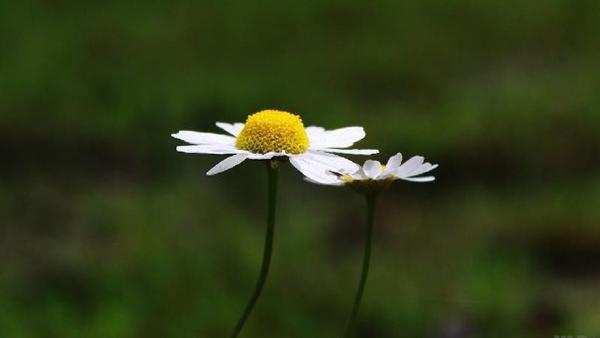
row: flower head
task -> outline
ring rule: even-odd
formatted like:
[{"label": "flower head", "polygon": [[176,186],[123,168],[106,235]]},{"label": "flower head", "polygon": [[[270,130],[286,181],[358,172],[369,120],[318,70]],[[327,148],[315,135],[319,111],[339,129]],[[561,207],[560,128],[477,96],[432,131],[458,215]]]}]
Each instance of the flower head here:
[{"label": "flower head", "polygon": [[365,137],[365,133],[362,127],[349,127],[332,130],[326,130],[320,127],[309,126],[305,128],[300,116],[287,112],[275,110],[264,110],[248,116],[246,123],[236,123],[232,124],[217,122],[217,126],[231,135],[227,135],[190,131],[179,131],[171,136],[191,144],[177,147],[177,151],[188,153],[231,155],[219,163],[207,172],[208,175],[214,175],[230,169],[248,159],[255,160],[267,160],[276,157],[288,157],[292,165],[307,177],[317,179],[323,171],[341,170],[353,172],[361,168],[357,164],[333,153],[364,155],[376,154],[379,150],[369,149],[346,149]]},{"label": "flower head", "polygon": [[432,170],[438,167],[438,165],[425,162],[423,156],[414,156],[402,164],[402,154],[399,153],[389,158],[385,166],[376,160],[367,160],[363,166],[354,171],[349,172],[341,168],[337,170],[333,170],[322,172],[316,179],[312,177],[307,177],[308,181],[319,184],[337,186],[347,185],[356,190],[363,192],[377,192],[388,188],[390,184],[398,179],[415,182],[429,182],[435,180],[435,176],[419,176]]},{"label": "flower head", "polygon": [[265,110],[248,116],[244,127],[237,137],[236,144],[237,148],[255,153],[284,152],[291,154],[299,154],[305,152],[309,147],[309,139],[300,116],[286,112],[274,110]]}]

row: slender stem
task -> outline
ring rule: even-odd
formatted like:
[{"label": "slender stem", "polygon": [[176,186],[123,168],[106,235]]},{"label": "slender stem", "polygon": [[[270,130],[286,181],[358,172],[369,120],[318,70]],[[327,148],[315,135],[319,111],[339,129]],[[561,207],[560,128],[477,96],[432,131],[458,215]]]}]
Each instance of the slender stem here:
[{"label": "slender stem", "polygon": [[273,245],[275,218],[277,189],[278,163],[274,160],[272,161],[267,161],[268,181],[268,204],[267,223],[266,236],[264,245],[263,258],[259,277],[256,284],[254,292],[242,315],[236,325],[231,338],[237,337],[241,331],[246,321],[253,309],[261,293],[266,280],[270,265]]},{"label": "slender stem", "polygon": [[352,331],[358,312],[361,302],[369,271],[373,231],[374,220],[377,196],[376,194],[366,194],[367,204],[366,232],[365,241],[363,262],[361,275],[350,318],[348,322],[344,337],[348,338],[351,337]]}]

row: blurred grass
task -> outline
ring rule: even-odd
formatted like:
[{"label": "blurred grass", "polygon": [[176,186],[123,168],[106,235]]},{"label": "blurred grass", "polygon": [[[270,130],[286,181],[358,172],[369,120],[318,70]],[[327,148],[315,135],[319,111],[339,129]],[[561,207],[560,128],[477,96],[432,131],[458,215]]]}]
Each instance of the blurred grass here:
[{"label": "blurred grass", "polygon": [[[600,141],[600,100],[596,89],[600,87],[600,6],[596,1],[439,1],[314,2],[268,1],[261,4],[227,1],[138,4],[131,2],[74,2],[70,1],[0,2],[0,130],[3,159],[0,168],[0,337],[225,337],[245,303],[257,273],[263,240],[264,174],[256,162],[210,179],[202,175],[218,158],[177,155],[170,133],[180,129],[215,131],[214,121],[242,121],[247,114],[270,106],[301,113],[307,125],[339,126],[364,125],[369,136],[359,145],[383,149],[381,159],[400,150],[406,155],[421,154],[441,164],[435,185],[400,184],[384,196],[378,216],[376,250],[359,328],[363,337],[452,337],[543,337],[565,334],[599,334],[596,285],[600,276]],[[362,237],[362,199],[344,190],[306,185],[295,171],[287,169],[283,179],[273,269],[264,294],[245,331],[247,337],[336,337],[344,325],[358,274]]]}]

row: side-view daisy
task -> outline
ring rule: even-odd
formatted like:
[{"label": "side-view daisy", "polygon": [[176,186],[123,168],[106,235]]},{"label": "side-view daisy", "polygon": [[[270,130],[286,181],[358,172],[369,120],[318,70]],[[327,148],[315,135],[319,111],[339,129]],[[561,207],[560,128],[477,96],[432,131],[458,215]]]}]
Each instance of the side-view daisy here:
[{"label": "side-view daisy", "polygon": [[367,211],[364,253],[361,274],[351,313],[346,328],[344,337],[348,338],[352,336],[353,328],[361,302],[367,279],[369,270],[375,213],[377,198],[380,192],[386,189],[396,180],[402,180],[416,182],[430,182],[436,179],[432,176],[420,176],[438,167],[438,165],[425,162],[423,156],[414,156],[402,164],[402,153],[398,153],[387,160],[387,165],[382,165],[379,161],[367,160],[363,166],[353,171],[347,171],[344,167],[336,170],[323,171],[311,177],[306,176],[306,180],[318,184],[336,186],[348,186],[365,196],[367,203]]},{"label": "side-view daisy", "polygon": [[419,176],[437,168],[438,164],[432,164],[424,161],[424,157],[420,156],[415,156],[402,163],[402,154],[398,153],[388,159],[387,164],[383,165],[378,161],[374,160],[368,160],[364,162],[363,166],[353,171],[349,171],[344,168],[340,168],[336,170],[323,171],[311,177],[306,176],[306,180],[314,183],[326,185],[339,186],[347,185],[360,190],[365,190],[378,191],[385,188],[394,181],[398,180],[402,180],[414,182],[427,182],[434,181],[436,177],[430,176]]},{"label": "side-view daisy", "polygon": [[268,180],[267,199],[268,203],[266,232],[261,269],[254,291],[235,327],[231,336],[233,338],[238,336],[261,294],[269,270],[273,247],[277,190],[278,169],[282,159],[288,159],[294,167],[307,177],[318,178],[321,172],[332,170],[341,170],[353,172],[361,168],[357,164],[333,153],[364,155],[376,154],[378,150],[366,149],[346,149],[366,136],[362,127],[348,127],[329,131],[319,127],[305,127],[299,116],[286,112],[274,110],[265,110],[248,116],[245,124],[239,123],[230,124],[218,122],[217,126],[226,131],[229,135],[189,131],[181,131],[171,135],[192,145],[177,146],[178,151],[188,153],[232,155],[223,160],[207,172],[208,175],[214,175],[230,169],[248,159],[265,161],[267,165]]},{"label": "side-view daisy", "polygon": [[300,117],[287,112],[275,110],[264,110],[249,116],[245,123],[230,123],[216,122],[217,126],[230,135],[190,131],[179,131],[171,136],[191,144],[177,147],[177,151],[187,153],[230,155],[207,172],[207,175],[214,175],[230,169],[248,159],[253,160],[267,160],[276,157],[287,157],[295,168],[308,177],[313,177],[322,171],[340,169],[351,171],[358,169],[356,164],[333,153],[361,155],[369,155],[379,153],[374,149],[346,149],[365,137],[365,133],[362,127],[349,127],[332,130],[326,130],[320,127],[311,126],[305,128]]}]

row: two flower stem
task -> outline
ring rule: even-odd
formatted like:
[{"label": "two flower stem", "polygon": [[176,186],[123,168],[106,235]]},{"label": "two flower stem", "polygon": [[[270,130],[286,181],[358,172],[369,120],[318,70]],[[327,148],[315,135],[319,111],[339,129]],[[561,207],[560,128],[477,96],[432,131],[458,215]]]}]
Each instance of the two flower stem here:
[{"label": "two flower stem", "polygon": [[353,329],[363,295],[369,271],[371,252],[373,234],[374,220],[377,196],[376,194],[366,194],[367,206],[367,211],[366,228],[364,252],[362,270],[358,288],[355,297],[354,303],[349,321],[348,322],[344,337],[347,338],[351,337]]},{"label": "two flower stem", "polygon": [[274,235],[275,217],[277,195],[278,177],[278,168],[279,164],[276,159],[270,161],[266,161],[267,165],[268,185],[268,202],[267,223],[266,236],[264,246],[262,263],[259,277],[256,284],[254,292],[242,315],[236,325],[231,338],[237,338],[251,312],[260,296],[269,271],[272,253]]},{"label": "two flower stem", "polygon": [[[236,325],[231,338],[237,338],[252,311],[261,294],[269,271],[272,254],[274,236],[275,216],[277,195],[278,179],[278,169],[279,163],[274,160],[267,162],[268,184],[268,202],[267,223],[266,236],[264,246],[262,263],[259,277],[256,284],[254,292],[242,315]],[[374,221],[376,206],[377,194],[366,194],[367,206],[367,212],[365,241],[363,261],[361,275],[350,318],[348,322],[344,337],[347,338],[351,337],[352,332],[360,306],[369,271],[373,233]]]}]

